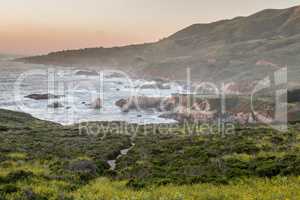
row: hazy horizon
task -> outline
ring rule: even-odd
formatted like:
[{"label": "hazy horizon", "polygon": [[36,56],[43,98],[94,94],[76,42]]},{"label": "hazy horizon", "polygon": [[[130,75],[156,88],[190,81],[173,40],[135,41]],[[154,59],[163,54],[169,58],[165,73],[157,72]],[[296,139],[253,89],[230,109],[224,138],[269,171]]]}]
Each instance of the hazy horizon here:
[{"label": "hazy horizon", "polygon": [[118,0],[107,1],[99,0],[79,1],[63,0],[46,0],[42,1],[34,0],[11,0],[2,3],[0,9],[3,21],[0,25],[0,53],[17,54],[27,55],[34,54],[42,54],[54,51],[69,49],[73,49],[102,46],[107,47],[156,41],[192,24],[199,23],[207,23],[224,19],[229,19],[238,16],[246,16],[267,8],[274,8],[278,9],[291,7],[300,4],[300,1],[292,0],[268,0],[264,1],[256,0],[249,1],[229,0],[225,2],[220,2],[216,0],[207,1],[195,0],[191,0],[187,3],[179,0],[167,0],[163,1],[155,0],[150,1],[142,0],[130,0],[126,1]]}]

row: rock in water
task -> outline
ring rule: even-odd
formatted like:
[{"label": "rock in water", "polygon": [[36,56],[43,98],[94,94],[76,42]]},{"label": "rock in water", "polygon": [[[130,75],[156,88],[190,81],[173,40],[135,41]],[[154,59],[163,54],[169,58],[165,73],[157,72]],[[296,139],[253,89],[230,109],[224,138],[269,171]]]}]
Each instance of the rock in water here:
[{"label": "rock in water", "polygon": [[123,112],[127,112],[130,110],[134,110],[143,109],[141,110],[155,109],[160,110],[160,106],[162,101],[162,98],[152,97],[139,96],[135,96],[127,99],[121,99],[116,102],[115,105],[121,108]]},{"label": "rock in water", "polygon": [[92,105],[92,106],[94,109],[98,109],[102,108],[102,100],[99,98],[97,98]]},{"label": "rock in water", "polygon": [[122,108],[123,107],[128,103],[128,100],[124,99],[121,99],[117,101],[116,100],[115,105]]},{"label": "rock in water", "polygon": [[115,105],[121,108],[123,112],[128,112],[130,110],[130,106],[129,99],[125,100],[127,99],[122,99],[118,100],[116,103],[115,101]]},{"label": "rock in water", "polygon": [[79,71],[78,71],[74,74],[78,75],[91,76],[98,76],[99,75],[98,72],[97,72],[93,70],[91,71],[81,70]]},{"label": "rock in water", "polygon": [[107,78],[120,78],[124,77],[124,75],[120,73],[114,72],[106,75],[104,76]]},{"label": "rock in water", "polygon": [[171,89],[171,86],[169,84],[165,83],[146,83],[148,84],[141,85],[136,87],[136,88],[143,89],[155,89],[166,90]]},{"label": "rock in water", "polygon": [[58,102],[55,102],[47,106],[50,108],[60,108],[64,106],[62,104]]},{"label": "rock in water", "polygon": [[190,109],[198,109],[205,110],[209,109],[209,104],[202,100],[199,100],[195,102],[189,102],[189,96],[186,96],[183,95],[179,96],[175,96],[164,98],[158,97],[136,96],[126,99],[121,99],[116,102],[115,105],[119,107],[124,111],[135,110],[141,109],[142,110],[156,109],[158,111],[174,111],[175,108],[185,107],[186,108],[190,106],[188,105],[194,106]]},{"label": "rock in water", "polygon": [[53,99],[57,99],[65,96],[63,95],[57,95],[46,93],[48,94],[31,94],[24,97],[27,98],[28,98],[36,100],[42,100]]}]

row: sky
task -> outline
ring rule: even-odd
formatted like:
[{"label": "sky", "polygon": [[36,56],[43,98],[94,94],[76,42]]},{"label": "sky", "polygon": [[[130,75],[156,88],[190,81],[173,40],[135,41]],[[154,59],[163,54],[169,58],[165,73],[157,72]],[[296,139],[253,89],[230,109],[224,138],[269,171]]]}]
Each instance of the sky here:
[{"label": "sky", "polygon": [[197,23],[207,23],[223,19],[229,19],[238,16],[246,16],[267,8],[288,8],[296,5],[300,5],[300,0],[0,0],[0,53],[10,53],[24,55],[45,54],[53,51],[104,46],[102,47],[120,46],[148,42],[154,42],[170,35],[190,25]]}]

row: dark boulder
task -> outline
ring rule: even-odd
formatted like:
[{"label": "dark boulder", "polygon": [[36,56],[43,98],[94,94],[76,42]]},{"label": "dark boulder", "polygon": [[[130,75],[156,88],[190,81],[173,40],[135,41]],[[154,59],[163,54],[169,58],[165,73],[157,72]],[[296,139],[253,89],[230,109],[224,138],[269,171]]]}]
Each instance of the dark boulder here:
[{"label": "dark boulder", "polygon": [[100,74],[98,72],[93,70],[91,71],[84,70],[80,70],[76,72],[75,75],[91,76],[97,76]]},{"label": "dark boulder", "polygon": [[114,72],[106,75],[104,76],[107,78],[120,78],[124,77],[124,75],[120,73]]},{"label": "dark boulder", "polygon": [[62,104],[58,102],[55,102],[47,106],[50,108],[59,108],[64,107],[63,104]]},{"label": "dark boulder", "polygon": [[134,96],[136,97],[130,97],[132,98],[118,100],[115,104],[117,106],[121,108],[123,112],[126,112],[130,110],[140,110],[138,109],[144,110],[155,109],[160,110],[160,106],[162,102],[162,98],[156,97]]},{"label": "dark boulder", "polygon": [[129,102],[130,101],[125,99],[121,99],[117,101],[116,100],[115,105],[121,108],[123,112],[126,112],[130,110]]},{"label": "dark boulder", "polygon": [[44,100],[53,99],[57,99],[65,96],[63,95],[57,95],[46,93],[48,94],[31,94],[24,97],[27,98],[28,98],[36,100]]},{"label": "dark boulder", "polygon": [[294,89],[296,90],[292,90],[288,91],[287,95],[287,99],[288,103],[291,103],[300,102],[300,89]]},{"label": "dark boulder", "polygon": [[164,90],[171,89],[171,86],[169,84],[163,83],[147,83],[149,84],[144,84],[136,87],[136,88],[143,89],[157,89]]},{"label": "dark boulder", "polygon": [[95,109],[99,109],[102,108],[102,100],[99,98],[98,98],[92,103],[92,107]]}]

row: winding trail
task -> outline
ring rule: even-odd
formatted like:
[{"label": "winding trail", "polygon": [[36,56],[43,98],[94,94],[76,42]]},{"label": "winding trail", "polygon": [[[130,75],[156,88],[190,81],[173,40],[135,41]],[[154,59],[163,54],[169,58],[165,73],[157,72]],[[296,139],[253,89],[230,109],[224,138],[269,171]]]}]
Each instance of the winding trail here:
[{"label": "winding trail", "polygon": [[110,170],[115,170],[116,168],[116,161],[120,158],[128,154],[128,153],[135,145],[135,143],[131,142],[131,146],[128,148],[120,150],[120,152],[117,157],[113,160],[108,160],[107,163],[109,164],[110,168]]}]

